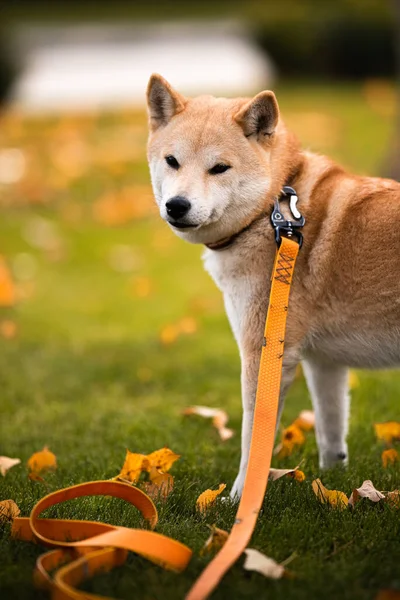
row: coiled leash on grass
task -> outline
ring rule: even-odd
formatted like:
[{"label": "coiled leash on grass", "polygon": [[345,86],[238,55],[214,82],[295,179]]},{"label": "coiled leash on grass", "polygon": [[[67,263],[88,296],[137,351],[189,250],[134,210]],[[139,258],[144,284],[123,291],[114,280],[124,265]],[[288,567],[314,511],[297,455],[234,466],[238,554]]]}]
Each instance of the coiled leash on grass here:
[{"label": "coiled leash on grass", "polygon": [[[98,522],[88,521],[38,518],[42,512],[53,505],[82,496],[104,495],[118,497],[134,505],[154,529],[158,519],[157,511],[151,499],[139,489],[126,484],[113,481],[94,481],[59,490],[42,498],[34,507],[29,518],[15,518],[11,533],[16,537],[37,542],[54,549],[38,557],[35,572],[35,584],[51,591],[52,600],[99,600],[105,598],[77,590],[77,585],[97,573],[107,571],[125,562],[128,550],[134,552],[167,569],[178,571],[184,570],[193,552],[182,543],[152,531],[120,527]],[[209,597],[224,575],[240,556],[250,541],[265,494],[272,455],[279,399],[283,353],[289,297],[295,263],[302,239],[296,228],[304,226],[304,218],[297,212],[296,205],[297,196],[294,189],[286,186],[283,190],[283,195],[290,199],[290,209],[297,221],[288,221],[283,218],[277,199],[271,217],[278,245],[273,270],[268,312],[260,361],[255,409],[249,460],[243,492],[232,530],[224,546],[209,564],[186,596],[186,600],[204,600]],[[48,572],[58,569],[52,579]]]}]

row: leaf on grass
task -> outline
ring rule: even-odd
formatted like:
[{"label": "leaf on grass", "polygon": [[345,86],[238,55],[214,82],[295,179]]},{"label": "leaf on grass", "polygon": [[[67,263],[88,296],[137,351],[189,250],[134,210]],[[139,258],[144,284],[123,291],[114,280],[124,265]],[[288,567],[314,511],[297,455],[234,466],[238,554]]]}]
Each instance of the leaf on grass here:
[{"label": "leaf on grass", "polygon": [[222,440],[225,441],[229,439],[234,435],[234,431],[226,427],[229,418],[225,410],[219,409],[203,406],[197,405],[190,407],[186,408],[183,412],[184,415],[197,415],[206,418],[212,418],[212,424],[217,430]]},{"label": "leaf on grass", "polygon": [[392,421],[393,422],[380,423],[374,424],[374,427],[377,438],[384,441],[389,444],[396,440],[400,440],[400,422],[396,422]]},{"label": "leaf on grass", "polygon": [[152,467],[164,472],[169,471],[175,461],[179,459],[181,456],[175,453],[167,447],[164,447],[147,455],[147,459],[149,462],[149,468],[146,470],[150,471]]},{"label": "leaf on grass", "polygon": [[382,460],[383,468],[387,468],[389,464],[393,464],[400,459],[400,455],[399,455],[398,451],[393,448],[391,448],[383,451],[381,456]]},{"label": "leaf on grass", "polygon": [[348,502],[349,502],[347,496],[341,491],[332,490],[328,490],[322,483],[319,478],[312,482],[312,488],[319,501],[324,504],[328,504],[334,508],[343,509],[347,508]]},{"label": "leaf on grass", "polygon": [[197,322],[193,317],[183,317],[185,318],[181,319],[177,325],[179,331],[184,334],[189,335],[193,334],[197,331],[198,327]]},{"label": "leaf on grass", "polygon": [[288,475],[291,477],[295,480],[299,482],[305,481],[306,477],[304,473],[304,472],[298,469]]},{"label": "leaf on grass", "polygon": [[153,468],[161,472],[160,475],[165,475],[165,472],[169,470],[175,461],[179,459],[181,456],[176,454],[166,446],[148,455],[137,453],[132,453],[127,449],[125,461],[120,473],[116,478],[135,484],[139,479],[142,472],[151,472]]},{"label": "leaf on grass", "polygon": [[376,503],[385,498],[384,494],[378,491],[370,480],[365,480],[360,488],[354,489],[348,501],[348,504],[353,507],[357,502],[363,498],[366,498]]},{"label": "leaf on grass", "polygon": [[393,490],[395,491],[388,492],[386,496],[386,502],[393,508],[400,508],[400,490]]},{"label": "leaf on grass", "polygon": [[299,413],[293,424],[297,427],[303,431],[308,431],[314,428],[315,424],[315,415],[313,411],[309,410],[304,410]]},{"label": "leaf on grass", "polygon": [[210,536],[209,536],[200,552],[201,557],[202,556],[211,552],[216,551],[222,548],[229,536],[229,533],[226,531],[216,527],[217,526],[213,525],[209,526],[211,530]]},{"label": "leaf on grass", "polygon": [[218,490],[214,490],[208,489],[199,495],[196,502],[196,506],[198,510],[202,513],[206,512],[207,509],[215,502],[217,497],[221,494],[226,487],[226,484],[220,484]]},{"label": "leaf on grass", "polygon": [[269,478],[271,481],[275,481],[286,475],[292,475],[298,470],[299,466],[299,465],[292,469],[282,469],[270,468],[269,473]]},{"label": "leaf on grass", "polygon": [[150,464],[147,456],[139,453],[132,453],[127,448],[126,454],[125,461],[118,477],[120,479],[122,479],[131,483],[136,483],[141,475],[142,471],[148,470]]},{"label": "leaf on grass", "polygon": [[299,427],[293,424],[287,428],[283,430],[281,442],[275,447],[274,451],[274,455],[278,455],[278,458],[282,458],[290,456],[295,449],[305,443],[306,439],[302,431]]},{"label": "leaf on grass", "polygon": [[20,510],[17,504],[13,500],[9,499],[9,500],[0,501],[0,524],[8,521],[12,521],[20,514]]},{"label": "leaf on grass", "polygon": [[275,560],[254,549],[248,548],[243,552],[247,555],[243,567],[245,570],[258,572],[268,578],[273,579],[279,579],[283,577],[286,571],[284,566],[279,564]]},{"label": "leaf on grass", "polygon": [[18,458],[12,458],[4,456],[0,456],[0,472],[2,476],[5,476],[7,471],[14,466],[15,466],[21,463],[21,460]]},{"label": "leaf on grass", "polygon": [[44,471],[54,469],[57,467],[57,463],[56,456],[45,446],[42,450],[33,454],[29,459],[27,465],[31,472],[29,476],[32,479],[36,480],[40,480],[39,474]]}]

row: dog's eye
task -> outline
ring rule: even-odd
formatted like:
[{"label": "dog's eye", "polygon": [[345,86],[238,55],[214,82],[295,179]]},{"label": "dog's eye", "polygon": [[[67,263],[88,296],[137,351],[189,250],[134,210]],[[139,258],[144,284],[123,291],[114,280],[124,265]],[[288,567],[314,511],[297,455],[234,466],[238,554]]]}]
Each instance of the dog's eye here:
[{"label": "dog's eye", "polygon": [[222,164],[224,163],[220,163],[215,165],[207,172],[212,175],[224,173],[232,167],[230,165]]},{"label": "dog's eye", "polygon": [[178,162],[174,156],[170,155],[169,155],[165,157],[165,159],[168,165],[172,168],[176,170],[179,169],[180,166]]}]

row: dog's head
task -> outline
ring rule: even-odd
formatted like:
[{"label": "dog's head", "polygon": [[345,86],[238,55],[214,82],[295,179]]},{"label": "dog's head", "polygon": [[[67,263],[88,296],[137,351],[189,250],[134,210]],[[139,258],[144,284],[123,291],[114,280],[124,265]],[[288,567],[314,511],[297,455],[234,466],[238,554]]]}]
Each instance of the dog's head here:
[{"label": "dog's head", "polygon": [[212,243],[233,234],[249,223],[262,211],[266,199],[272,188],[272,163],[280,128],[278,103],[272,91],[261,92],[252,99],[230,99],[202,96],[191,99],[186,98],[173,89],[160,75],[155,74],[150,78],[147,94],[150,128],[148,157],[154,194],[162,217],[180,237],[194,243]]}]

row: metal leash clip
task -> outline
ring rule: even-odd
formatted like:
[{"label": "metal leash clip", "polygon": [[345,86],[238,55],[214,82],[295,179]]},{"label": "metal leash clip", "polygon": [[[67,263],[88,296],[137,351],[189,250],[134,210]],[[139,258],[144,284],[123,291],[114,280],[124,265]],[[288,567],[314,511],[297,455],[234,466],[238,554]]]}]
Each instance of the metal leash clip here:
[{"label": "metal leash clip", "polygon": [[[274,208],[271,215],[271,221],[275,231],[275,240],[279,247],[282,234],[289,238],[296,237],[300,249],[303,241],[303,237],[301,233],[298,229],[303,227],[305,223],[305,219],[297,209],[297,204],[298,198],[295,190],[289,186],[284,186],[282,189],[281,196],[276,198],[274,202]],[[289,208],[294,220],[286,220],[280,209],[280,201],[289,199]]]}]

